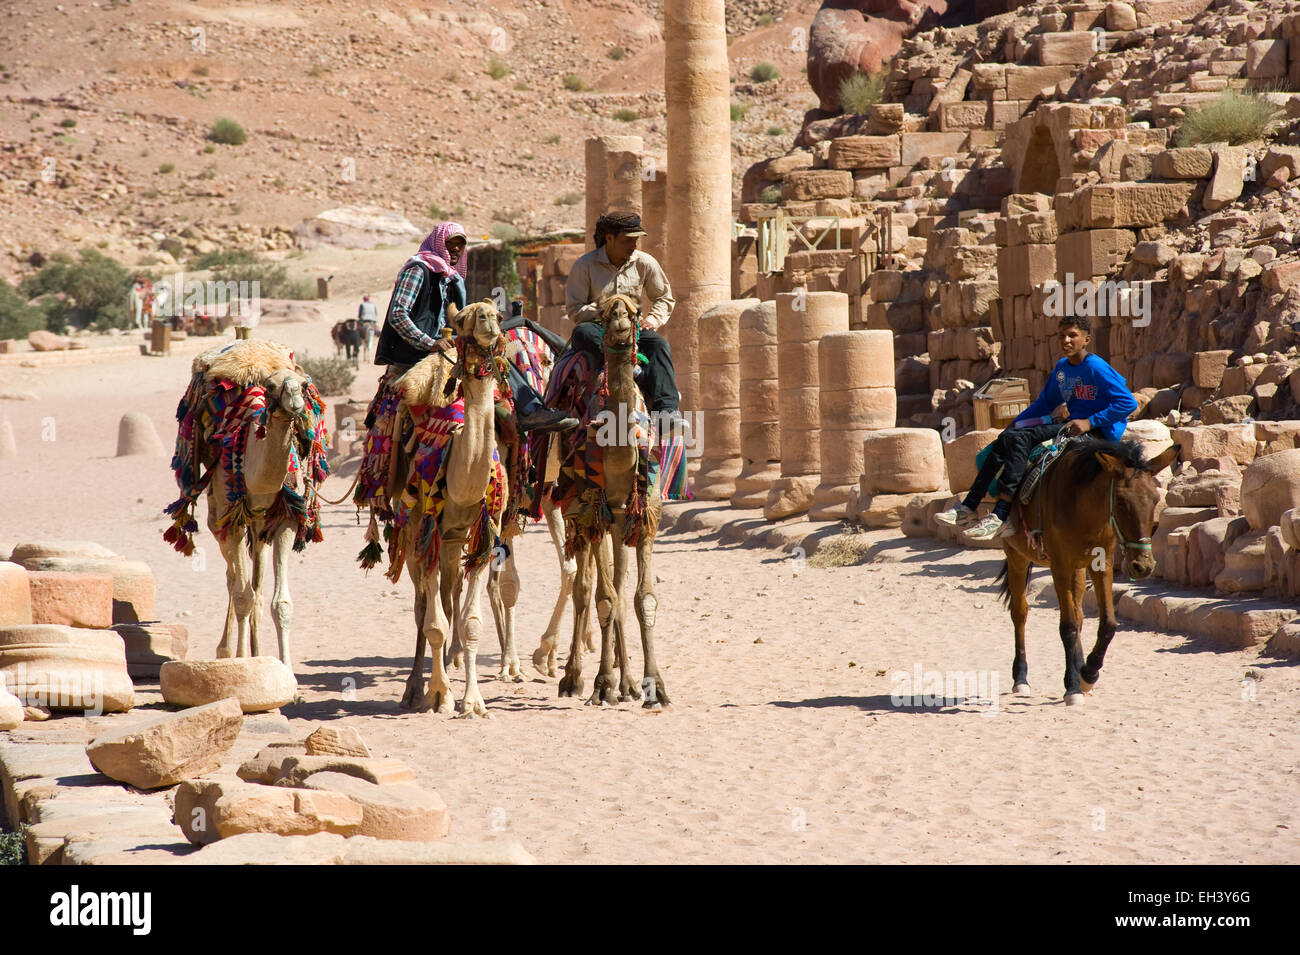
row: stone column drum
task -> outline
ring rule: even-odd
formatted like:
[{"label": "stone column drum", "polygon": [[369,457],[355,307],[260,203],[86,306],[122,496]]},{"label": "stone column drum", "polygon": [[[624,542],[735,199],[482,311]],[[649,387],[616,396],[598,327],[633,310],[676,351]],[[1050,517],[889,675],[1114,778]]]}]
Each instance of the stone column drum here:
[{"label": "stone column drum", "polygon": [[776,302],[766,301],[746,309],[739,320],[739,427],[742,468],[736,480],[736,490],[731,499],[732,506],[740,508],[762,508],[773,483],[780,477],[780,429],[778,403],[778,359]]},{"label": "stone column drum", "polygon": [[604,208],[604,213],[634,214],[641,215],[643,206],[642,158],[640,150],[620,149],[607,149],[605,155],[606,178]]},{"label": "stone column drum", "polygon": [[771,486],[764,507],[764,516],[769,520],[777,520],[806,512],[812,504],[814,492],[820,482],[821,457],[820,442],[821,424],[818,343],[824,335],[849,331],[848,295],[838,292],[808,292],[801,290],[777,294],[778,360],[781,477]]},{"label": "stone column drum", "polygon": [[820,444],[820,465],[821,483],[816,487],[809,515],[812,520],[840,520],[852,518],[855,514],[861,476],[864,470],[863,440],[871,431],[893,427],[896,422],[897,406],[894,382],[893,332],[883,330],[855,330],[824,335],[818,344]]},{"label": "stone column drum", "polygon": [[607,152],[625,150],[639,152],[644,148],[641,136],[603,136],[588,138],[585,143],[585,232],[584,241],[586,251],[594,248],[592,237],[596,221],[605,211],[608,172],[607,167]]},{"label": "stone column drum", "polygon": [[639,248],[651,255],[666,269],[665,235],[667,215],[667,197],[668,181],[664,161],[655,157],[642,158],[641,205],[642,225],[647,234],[640,242]]},{"label": "stone column drum", "polygon": [[714,307],[702,316],[699,323],[701,392],[699,399],[700,414],[698,439],[702,450],[699,469],[693,479],[694,499],[728,501],[736,489],[735,480],[741,469],[739,387],[739,324],[742,314],[751,307],[761,303],[756,299],[728,300]]},{"label": "stone column drum", "polygon": [[663,328],[672,350],[683,409],[697,408],[699,392],[698,347],[698,318],[715,305],[730,298],[730,257],[732,210],[729,68],[723,0],[666,0],[664,7],[668,165],[672,172],[668,188],[667,270],[677,303],[672,320]]}]

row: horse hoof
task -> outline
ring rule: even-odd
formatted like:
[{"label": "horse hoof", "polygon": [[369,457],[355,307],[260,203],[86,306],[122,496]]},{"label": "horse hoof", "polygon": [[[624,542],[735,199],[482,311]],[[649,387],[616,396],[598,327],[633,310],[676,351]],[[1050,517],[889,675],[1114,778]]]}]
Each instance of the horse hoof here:
[{"label": "horse hoof", "polygon": [[1030,686],[1026,683],[1016,683],[1013,688],[1013,694],[1019,696],[1028,696],[1031,692]]},{"label": "horse hoof", "polygon": [[1080,684],[1080,691],[1085,695],[1092,695],[1092,691],[1095,686],[1095,683],[1089,682],[1081,679]]},{"label": "horse hoof", "polygon": [[1082,693],[1075,692],[1065,695],[1065,702],[1067,706],[1075,706],[1083,704],[1085,699]]}]

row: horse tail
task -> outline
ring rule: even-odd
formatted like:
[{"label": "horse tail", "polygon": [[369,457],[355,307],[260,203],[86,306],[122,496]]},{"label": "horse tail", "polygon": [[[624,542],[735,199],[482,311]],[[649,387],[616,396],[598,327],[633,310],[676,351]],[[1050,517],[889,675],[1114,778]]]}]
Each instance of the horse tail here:
[{"label": "horse tail", "polygon": [[1011,598],[1011,588],[1009,578],[1009,562],[1004,560],[1000,570],[994,581],[999,584],[999,596],[1005,606],[1009,607]]}]

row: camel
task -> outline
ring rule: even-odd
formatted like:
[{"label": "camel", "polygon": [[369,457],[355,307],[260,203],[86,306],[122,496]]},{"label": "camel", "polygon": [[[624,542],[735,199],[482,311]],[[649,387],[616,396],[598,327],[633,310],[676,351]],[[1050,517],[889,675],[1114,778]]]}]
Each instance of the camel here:
[{"label": "camel", "polygon": [[[246,340],[211,349],[194,359],[192,383],[177,415],[181,421],[175,465],[183,496],[166,511],[179,516],[164,536],[183,553],[192,554],[193,508],[198,495],[206,488],[208,527],[217,539],[225,562],[228,606],[217,658],[261,655],[258,630],[263,604],[262,575],[270,556],[274,579],[271,608],[278,644],[276,656],[292,670],[290,635],[293,608],[288,579],[289,553],[320,537],[316,485],[326,474],[324,407],[309,377],[297,368],[287,347],[270,342]],[[215,395],[221,395],[223,411],[215,412]]]},{"label": "camel", "polygon": [[[464,572],[465,600],[457,600],[462,580],[461,557],[477,523],[487,519],[486,531],[496,540],[500,532],[500,510],[484,514],[495,471],[500,472],[493,453],[496,448],[494,388],[498,380],[504,345],[497,311],[489,300],[458,309],[449,304],[446,317],[455,331],[459,356],[452,374],[459,379],[465,420],[448,442],[442,467],[441,509],[432,513],[433,503],[422,487],[410,515],[394,532],[399,536],[397,549],[415,586],[416,648],[401,707],[448,714],[454,712],[444,650],[452,636],[451,620],[463,641],[466,684],[459,717],[490,717],[477,683],[477,646],[483,624],[478,591],[485,562],[472,563]],[[408,406],[424,404],[445,371],[446,358],[437,351],[411,368],[399,383]],[[421,527],[438,536],[438,546],[420,552]],[[426,688],[422,672],[426,641],[432,658],[432,673]],[[408,467],[407,496],[419,482],[414,459]],[[401,572],[399,562],[389,574]]]},{"label": "camel", "polygon": [[[559,691],[561,696],[580,696],[583,686],[579,640],[587,624],[592,586],[591,569],[595,565],[597,609],[602,633],[600,664],[587,705],[604,705],[640,697],[636,683],[631,679],[623,628],[625,612],[626,540],[635,543],[637,575],[634,604],[642,638],[644,706],[651,709],[671,704],[656,662],[653,635],[657,611],[652,572],[653,544],[662,505],[660,481],[645,487],[637,429],[638,390],[635,381],[639,304],[628,296],[616,294],[601,302],[606,390],[592,423],[602,422],[595,439],[603,452],[603,488],[584,467],[577,481],[576,494],[565,503],[566,547],[577,560],[573,594],[575,616],[572,643]],[[563,456],[577,455],[576,445],[583,435],[565,439]],[[612,670],[614,653],[618,658],[620,680],[616,686]],[[651,436],[644,433],[647,453]],[[606,505],[611,518],[605,521]]]}]

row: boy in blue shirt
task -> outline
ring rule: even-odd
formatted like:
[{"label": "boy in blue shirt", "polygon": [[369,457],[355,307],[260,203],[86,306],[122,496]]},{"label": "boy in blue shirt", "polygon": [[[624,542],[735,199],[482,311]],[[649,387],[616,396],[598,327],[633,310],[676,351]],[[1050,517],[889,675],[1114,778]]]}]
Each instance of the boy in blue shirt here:
[{"label": "boy in blue shirt", "polygon": [[936,520],[949,525],[965,524],[975,517],[977,507],[996,477],[1001,491],[992,513],[966,532],[967,539],[988,541],[997,535],[1009,514],[1012,498],[1022,478],[1032,449],[1042,442],[1054,440],[1063,427],[1068,435],[1091,433],[1103,439],[1118,441],[1122,437],[1129,416],[1138,406],[1123,377],[1104,360],[1086,350],[1091,342],[1090,323],[1086,317],[1065,317],[1058,326],[1064,357],[1057,362],[1040,394],[993,443],[992,449],[965,499],[955,507],[936,515]]}]

